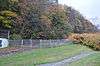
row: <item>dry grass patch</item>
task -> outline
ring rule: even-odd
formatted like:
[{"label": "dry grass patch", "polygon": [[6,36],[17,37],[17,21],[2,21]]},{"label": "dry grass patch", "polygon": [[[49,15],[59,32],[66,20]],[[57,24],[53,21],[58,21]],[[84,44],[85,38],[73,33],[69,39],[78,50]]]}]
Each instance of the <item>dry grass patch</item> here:
[{"label": "dry grass patch", "polygon": [[93,49],[94,50],[100,50],[100,33],[86,33],[82,34],[73,34],[69,37],[70,39],[71,40],[75,43],[81,44],[89,47]]}]

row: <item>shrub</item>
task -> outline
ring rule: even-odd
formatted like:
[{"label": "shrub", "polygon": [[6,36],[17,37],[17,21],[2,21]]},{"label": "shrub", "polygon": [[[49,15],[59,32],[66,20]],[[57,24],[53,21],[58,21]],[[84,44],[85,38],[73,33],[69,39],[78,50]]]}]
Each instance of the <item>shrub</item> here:
[{"label": "shrub", "polygon": [[15,40],[22,39],[22,37],[18,34],[12,34],[11,36],[10,34],[10,39]]},{"label": "shrub", "polygon": [[100,50],[100,33],[89,34],[88,32],[88,34],[86,33],[82,34],[72,34],[70,37],[71,40],[75,43],[84,45],[89,47],[93,49],[94,50]]}]

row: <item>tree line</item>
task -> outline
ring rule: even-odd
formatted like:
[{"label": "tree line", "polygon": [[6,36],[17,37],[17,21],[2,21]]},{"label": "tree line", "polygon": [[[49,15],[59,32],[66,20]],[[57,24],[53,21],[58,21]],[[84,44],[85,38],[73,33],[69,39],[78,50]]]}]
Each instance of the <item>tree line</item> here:
[{"label": "tree line", "polygon": [[0,0],[0,29],[3,30],[9,30],[10,32],[10,38],[13,39],[31,39],[29,38],[34,39],[56,39],[67,38],[67,36],[71,33],[79,33],[90,32],[94,32],[96,31],[96,27],[89,21],[82,16],[79,12],[72,8],[66,5],[63,5],[55,3],[52,2],[52,3],[47,0]]}]

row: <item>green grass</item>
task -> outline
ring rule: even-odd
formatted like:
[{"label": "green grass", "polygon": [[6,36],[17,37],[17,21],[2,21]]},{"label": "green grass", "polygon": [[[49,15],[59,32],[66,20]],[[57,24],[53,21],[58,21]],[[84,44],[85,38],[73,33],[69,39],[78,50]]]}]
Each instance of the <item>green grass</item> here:
[{"label": "green grass", "polygon": [[69,66],[100,66],[100,52],[96,52],[95,54],[91,55],[80,60],[76,62],[71,63]]},{"label": "green grass", "polygon": [[65,58],[67,58],[75,55],[80,53],[82,51],[92,51],[86,47],[79,45],[71,44],[69,44],[64,46],[51,48],[38,49],[34,49],[30,51],[26,51],[22,53],[18,53],[15,55],[10,56],[8,57],[0,58],[0,66],[34,66],[38,64],[42,64],[46,63],[53,62],[57,61],[62,60]]}]

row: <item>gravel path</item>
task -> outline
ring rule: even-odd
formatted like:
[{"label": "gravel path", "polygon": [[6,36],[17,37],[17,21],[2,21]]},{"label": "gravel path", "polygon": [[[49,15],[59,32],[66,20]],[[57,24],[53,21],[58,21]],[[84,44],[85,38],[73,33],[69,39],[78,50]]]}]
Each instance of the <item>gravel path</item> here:
[{"label": "gravel path", "polygon": [[80,59],[90,55],[95,53],[93,52],[83,52],[78,55],[72,57],[59,62],[51,63],[38,65],[36,66],[69,66],[69,64],[75,61],[81,60]]}]

